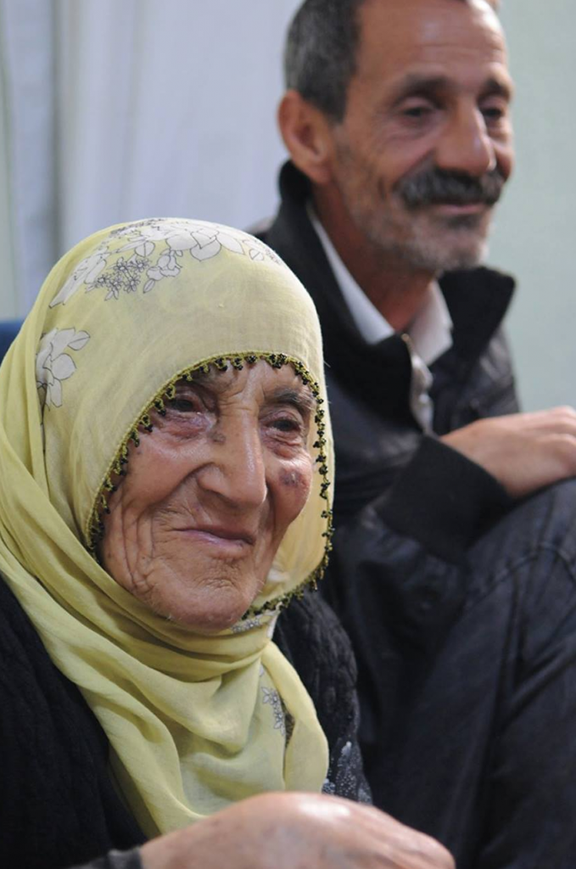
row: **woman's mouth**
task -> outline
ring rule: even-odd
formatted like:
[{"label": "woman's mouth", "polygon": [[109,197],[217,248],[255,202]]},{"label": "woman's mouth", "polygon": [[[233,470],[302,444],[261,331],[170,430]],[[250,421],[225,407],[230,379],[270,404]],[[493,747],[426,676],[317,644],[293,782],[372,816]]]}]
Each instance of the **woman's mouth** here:
[{"label": "woman's mouth", "polygon": [[179,533],[199,545],[209,547],[224,554],[243,554],[254,545],[256,537],[244,529],[214,526],[178,528]]}]

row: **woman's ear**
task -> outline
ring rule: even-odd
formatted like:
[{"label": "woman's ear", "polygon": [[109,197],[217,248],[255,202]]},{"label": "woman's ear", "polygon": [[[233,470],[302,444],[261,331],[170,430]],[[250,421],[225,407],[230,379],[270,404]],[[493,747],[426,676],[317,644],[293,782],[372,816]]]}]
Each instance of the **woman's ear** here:
[{"label": "woman's ear", "polygon": [[331,125],[323,113],[308,102],[296,90],[287,90],[278,107],[278,122],[281,135],[295,165],[314,183],[320,185],[328,184],[332,177],[332,169],[333,137]]}]

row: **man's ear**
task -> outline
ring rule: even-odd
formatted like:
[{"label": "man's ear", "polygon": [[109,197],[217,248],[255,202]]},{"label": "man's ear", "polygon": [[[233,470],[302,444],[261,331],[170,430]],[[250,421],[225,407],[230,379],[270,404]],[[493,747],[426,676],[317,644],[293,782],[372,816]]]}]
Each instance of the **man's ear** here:
[{"label": "man's ear", "polygon": [[308,102],[296,90],[287,90],[278,107],[278,122],[281,135],[295,165],[314,183],[321,185],[328,183],[332,175],[331,168],[333,148],[333,137],[330,123],[323,113]]}]

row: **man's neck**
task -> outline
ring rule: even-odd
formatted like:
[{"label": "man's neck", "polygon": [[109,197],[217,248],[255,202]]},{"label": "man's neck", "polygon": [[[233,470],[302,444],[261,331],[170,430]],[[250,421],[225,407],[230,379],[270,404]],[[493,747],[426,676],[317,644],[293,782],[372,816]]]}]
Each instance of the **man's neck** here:
[{"label": "man's neck", "polygon": [[314,190],[314,206],[318,217],[342,261],[363,292],[395,331],[403,332],[419,312],[436,277],[429,272],[416,270],[398,256],[381,251],[363,236],[347,215],[343,216],[341,202],[336,203],[323,187]]}]

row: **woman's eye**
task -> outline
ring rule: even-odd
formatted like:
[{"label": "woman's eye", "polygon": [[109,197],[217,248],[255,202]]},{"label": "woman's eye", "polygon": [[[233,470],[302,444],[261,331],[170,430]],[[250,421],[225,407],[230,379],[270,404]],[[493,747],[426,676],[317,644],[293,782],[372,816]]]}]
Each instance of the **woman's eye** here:
[{"label": "woman's eye", "polygon": [[301,423],[294,419],[290,418],[283,418],[274,421],[273,426],[280,431],[286,432],[301,431]]},{"label": "woman's eye", "polygon": [[199,411],[199,406],[197,400],[181,397],[176,397],[165,402],[166,410],[173,410],[179,413],[186,414],[194,413]]},{"label": "woman's eye", "polygon": [[292,442],[298,440],[299,443],[305,436],[305,425],[302,419],[297,416],[289,414],[272,418],[268,423],[269,428],[275,437]]}]

